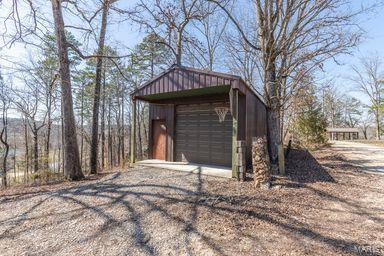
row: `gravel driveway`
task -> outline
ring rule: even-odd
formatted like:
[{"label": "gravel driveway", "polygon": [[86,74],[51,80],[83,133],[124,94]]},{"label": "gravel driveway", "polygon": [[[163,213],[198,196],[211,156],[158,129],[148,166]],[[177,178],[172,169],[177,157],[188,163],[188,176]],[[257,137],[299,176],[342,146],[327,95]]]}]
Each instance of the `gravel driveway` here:
[{"label": "gravel driveway", "polygon": [[354,164],[358,166],[363,170],[372,171],[384,174],[384,147],[381,147],[370,144],[366,144],[350,141],[332,141],[332,147],[335,152],[343,154],[347,158],[349,162]]},{"label": "gravel driveway", "polygon": [[74,183],[65,183],[35,188],[2,191],[0,199],[0,255],[306,255],[310,254],[325,255],[359,255],[363,250],[383,253],[384,229],[383,200],[384,189],[377,175],[363,173],[349,165],[332,151],[317,151],[314,157],[306,152],[293,152],[289,159],[287,171],[289,177],[274,180],[275,188],[268,190],[255,190],[250,182],[239,183],[233,180],[157,169],[140,167],[106,175],[101,178]]}]

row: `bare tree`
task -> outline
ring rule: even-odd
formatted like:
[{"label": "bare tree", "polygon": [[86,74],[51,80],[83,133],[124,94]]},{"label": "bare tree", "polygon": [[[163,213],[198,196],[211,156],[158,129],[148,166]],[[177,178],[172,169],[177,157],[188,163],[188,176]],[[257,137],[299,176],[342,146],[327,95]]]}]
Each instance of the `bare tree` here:
[{"label": "bare tree", "polygon": [[106,138],[105,133],[105,122],[106,98],[106,75],[105,68],[104,66],[103,73],[103,77],[102,96],[101,123],[101,166],[103,170],[105,167],[105,142]]},{"label": "bare tree", "polygon": [[342,126],[342,99],[342,93],[339,92],[337,87],[333,83],[333,78],[332,81],[327,81],[320,86],[319,89],[321,98],[322,112],[327,121],[329,126],[333,128],[335,127]]},{"label": "bare tree", "polygon": [[205,18],[192,21],[193,29],[197,32],[193,39],[188,41],[186,45],[187,49],[186,49],[193,59],[199,63],[202,67],[212,71],[214,68],[215,63],[219,60],[221,54],[223,40],[229,19],[226,15],[223,15],[222,11],[214,4],[207,2],[203,8],[208,15]]},{"label": "bare tree", "polygon": [[14,99],[14,103],[19,111],[21,112],[25,119],[28,125],[33,137],[33,172],[37,172],[39,169],[39,133],[41,129],[45,126],[45,122],[47,115],[47,110],[42,113],[40,101],[42,101],[42,97],[40,89],[40,84],[36,84],[32,81],[34,77],[28,77],[25,72],[23,80],[25,84],[25,90],[13,90]]},{"label": "bare tree", "polygon": [[2,159],[2,171],[1,173],[3,186],[7,186],[7,172],[8,168],[7,164],[10,145],[8,141],[8,110],[10,106],[10,101],[8,97],[9,92],[6,87],[2,77],[0,76],[0,90],[1,122],[0,141],[3,145],[4,149]]},{"label": "bare tree", "polygon": [[257,24],[256,29],[257,40],[252,40],[252,36],[247,35],[233,14],[218,0],[207,0],[215,3],[224,10],[239,31],[244,40],[255,50],[260,51],[262,63],[262,76],[264,97],[268,106],[269,145],[272,163],[277,161],[278,146],[282,144],[282,133],[281,114],[289,92],[288,87],[296,84],[306,73],[294,74],[300,66],[305,65],[308,72],[317,67],[326,59],[333,58],[338,54],[345,53],[358,42],[360,31],[353,21],[357,13],[351,12],[347,0],[299,0],[295,1],[287,0],[278,1],[270,0],[252,0],[254,15]]},{"label": "bare tree", "polygon": [[368,132],[370,125],[371,127],[372,121],[372,115],[368,113],[369,114],[363,115],[362,116],[362,117],[359,123],[360,123],[359,127],[363,134],[365,140],[369,139],[368,138]]},{"label": "bare tree", "polygon": [[[224,43],[226,58],[227,60],[224,65],[228,68],[231,73],[235,74],[239,74],[243,78],[245,82],[251,86],[256,90],[262,89],[262,81],[260,81],[261,73],[261,63],[260,52],[252,48],[241,36],[238,32],[234,31],[227,31],[224,36],[223,45]],[[243,24],[248,23],[248,26],[243,26],[247,34],[252,34],[252,32],[257,30],[252,24],[252,18],[246,17],[246,14],[242,14],[243,17],[241,21]]]},{"label": "bare tree", "polygon": [[382,111],[384,88],[384,72],[382,68],[382,63],[377,54],[371,56],[367,56],[360,59],[360,66],[354,66],[351,68],[355,71],[355,75],[352,79],[360,90],[367,95],[370,101],[370,108],[374,116],[376,127],[376,139],[380,139],[381,131],[381,125]]},{"label": "bare tree", "polygon": [[186,27],[191,21],[202,20],[209,15],[209,11],[203,8],[204,6],[204,1],[200,0],[186,0],[174,1],[168,0],[144,1],[142,0],[137,4],[135,13],[132,17],[132,19],[142,25],[152,33],[161,38],[167,39],[157,42],[168,46],[174,55],[176,65],[182,65],[182,56],[183,42],[187,42],[189,38],[186,32]]}]

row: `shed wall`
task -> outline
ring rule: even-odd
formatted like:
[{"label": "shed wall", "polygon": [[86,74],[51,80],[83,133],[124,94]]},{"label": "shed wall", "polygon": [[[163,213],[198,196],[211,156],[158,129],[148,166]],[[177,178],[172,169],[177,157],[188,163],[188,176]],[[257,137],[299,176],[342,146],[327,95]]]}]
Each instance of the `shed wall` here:
[{"label": "shed wall", "polygon": [[[267,114],[266,107],[262,101],[250,90],[246,90],[246,94],[239,95],[238,131],[238,140],[246,140],[247,148],[246,154],[247,158],[247,165],[251,167],[251,158],[252,138],[259,136],[267,136],[267,123],[266,116]],[[149,157],[152,157],[152,124],[153,120],[165,120],[167,127],[167,137],[166,160],[169,161],[176,161],[175,156],[175,129],[176,119],[175,109],[178,104],[185,104],[211,102],[224,101],[229,100],[228,94],[223,94],[221,95],[212,95],[208,97],[197,97],[181,99],[164,100],[158,104],[150,104],[149,111]]]},{"label": "shed wall", "polygon": [[152,145],[153,147],[152,126],[153,120],[165,120],[167,128],[167,136],[166,159],[168,161],[175,161],[175,155],[174,151],[175,145],[175,131],[176,115],[175,111],[176,105],[181,104],[195,104],[211,102],[228,102],[229,100],[228,94],[219,94],[215,95],[211,95],[200,97],[179,98],[175,99],[163,100],[159,101],[156,103],[149,103],[149,130],[148,139],[149,141],[148,146],[149,150],[148,155],[152,159]]},{"label": "shed wall", "polygon": [[247,149],[246,150],[247,165],[250,166],[252,165],[251,157],[252,145],[252,137],[267,136],[267,112],[266,107],[262,101],[251,91],[247,89],[246,96],[245,110],[246,112],[246,125],[245,129]]}]

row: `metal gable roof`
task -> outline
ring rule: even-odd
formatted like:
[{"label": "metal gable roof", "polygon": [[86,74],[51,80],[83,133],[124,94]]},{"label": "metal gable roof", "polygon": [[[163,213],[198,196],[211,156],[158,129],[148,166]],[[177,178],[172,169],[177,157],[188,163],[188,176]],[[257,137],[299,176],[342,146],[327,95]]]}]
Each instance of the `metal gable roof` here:
[{"label": "metal gable roof", "polygon": [[134,98],[141,98],[150,95],[166,93],[173,93],[190,90],[222,86],[231,86],[232,88],[236,88],[245,93],[246,89],[250,91],[265,105],[265,103],[258,93],[247,84],[244,81],[240,76],[217,72],[193,68],[174,65],[167,70],[161,73],[142,85],[130,94]]},{"label": "metal gable roof", "polygon": [[231,86],[237,86],[239,83],[240,77],[230,75],[226,74],[208,71],[189,68],[184,67],[172,66],[171,68],[155,77],[141,86],[131,93],[131,96],[140,98],[138,97],[154,94],[174,92],[210,87],[230,85]]}]

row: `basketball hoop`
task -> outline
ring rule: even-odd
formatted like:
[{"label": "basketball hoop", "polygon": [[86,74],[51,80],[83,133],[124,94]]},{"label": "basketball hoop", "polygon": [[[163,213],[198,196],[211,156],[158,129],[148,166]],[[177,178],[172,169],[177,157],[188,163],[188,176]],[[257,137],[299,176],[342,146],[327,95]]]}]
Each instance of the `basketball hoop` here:
[{"label": "basketball hoop", "polygon": [[227,112],[228,114],[229,108],[227,107],[216,107],[215,110],[216,113],[219,117],[219,122],[222,123],[225,119]]}]

